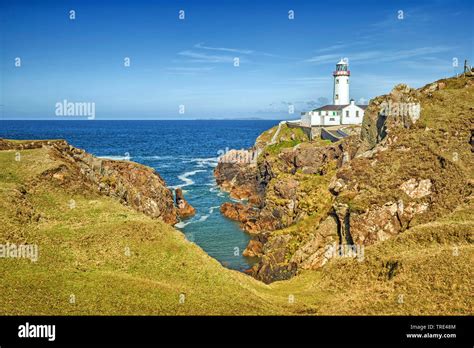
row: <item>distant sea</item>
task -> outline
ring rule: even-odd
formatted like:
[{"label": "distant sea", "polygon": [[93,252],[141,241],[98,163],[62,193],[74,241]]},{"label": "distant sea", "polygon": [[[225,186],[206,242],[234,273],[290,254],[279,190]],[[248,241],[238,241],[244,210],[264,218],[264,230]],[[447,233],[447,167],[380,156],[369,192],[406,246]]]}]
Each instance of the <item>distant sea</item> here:
[{"label": "distant sea", "polygon": [[0,137],[14,139],[64,139],[74,146],[100,157],[123,160],[129,156],[130,160],[155,168],[164,179],[169,187],[182,187],[185,197],[196,209],[197,214],[191,218],[180,222],[175,226],[210,255],[229,268],[243,270],[250,267],[256,261],[241,255],[249,240],[249,235],[240,229],[238,224],[223,217],[218,209],[222,203],[231,199],[216,186],[213,174],[220,151],[251,147],[259,134],[277,124],[279,121],[262,120],[142,121],[36,121],[0,120]]}]

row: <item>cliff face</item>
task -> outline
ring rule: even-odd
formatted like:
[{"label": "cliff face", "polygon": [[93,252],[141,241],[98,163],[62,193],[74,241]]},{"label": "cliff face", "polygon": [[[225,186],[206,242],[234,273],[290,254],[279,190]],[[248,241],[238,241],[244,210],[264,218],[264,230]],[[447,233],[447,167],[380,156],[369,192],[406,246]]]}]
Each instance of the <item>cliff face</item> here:
[{"label": "cliff face", "polygon": [[[474,84],[472,79],[461,78],[440,81],[416,90],[411,89],[404,85],[396,87],[389,95],[377,98],[371,104],[371,109],[364,121],[362,136],[362,148],[371,142],[367,134],[377,134],[378,140],[370,150],[359,154],[336,174],[335,183],[332,187],[340,210],[346,210],[351,236],[354,243],[368,245],[391,237],[416,225],[432,221],[450,212],[472,195],[472,154],[469,144],[470,133],[473,126],[474,114],[473,108]],[[418,119],[417,115],[399,115],[394,113],[376,117],[374,106],[384,103],[417,103],[420,107],[421,112]],[[375,124],[383,125],[376,129]],[[334,190],[336,184],[338,189]]]},{"label": "cliff face", "polygon": [[78,186],[84,186],[103,195],[113,197],[125,205],[154,218],[159,218],[170,225],[177,222],[177,211],[174,205],[172,192],[166,186],[165,182],[153,169],[134,162],[118,161],[97,158],[80,149],[73,147],[63,140],[49,141],[10,141],[0,139],[0,150],[18,150],[35,149],[43,147],[47,148],[51,157],[57,160],[62,164],[41,173],[39,178],[43,180],[52,180],[65,187],[76,190]]},{"label": "cliff face", "polygon": [[256,172],[257,168],[255,163],[241,163],[225,162],[221,161],[215,169],[214,174],[217,183],[223,191],[229,192],[231,197],[237,199],[249,199],[257,203],[258,199],[257,188],[257,181]]},{"label": "cliff face", "polygon": [[343,246],[367,246],[393,237],[417,225],[428,223],[445,216],[472,197],[473,187],[473,155],[470,143],[474,119],[474,80],[470,77],[442,80],[416,90],[404,85],[397,85],[390,94],[373,99],[366,111],[360,136],[352,136],[333,144],[328,144],[321,141],[292,143],[281,139],[275,144],[265,144],[254,171],[234,165],[231,172],[222,167],[217,169],[228,174],[228,182],[241,168],[250,179],[245,185],[254,184],[254,190],[259,194],[259,204],[226,205],[224,214],[241,222],[244,229],[255,235],[246,252],[262,257],[251,272],[255,277],[266,282],[290,278],[300,269],[314,269],[323,266]]}]

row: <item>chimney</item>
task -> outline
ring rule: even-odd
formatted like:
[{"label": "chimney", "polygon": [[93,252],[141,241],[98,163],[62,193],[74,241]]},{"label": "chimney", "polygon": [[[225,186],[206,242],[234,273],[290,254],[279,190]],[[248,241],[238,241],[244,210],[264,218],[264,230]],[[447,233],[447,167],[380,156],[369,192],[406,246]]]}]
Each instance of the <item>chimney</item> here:
[{"label": "chimney", "polygon": [[355,103],[354,99],[351,99],[350,102],[351,105],[355,105]]}]

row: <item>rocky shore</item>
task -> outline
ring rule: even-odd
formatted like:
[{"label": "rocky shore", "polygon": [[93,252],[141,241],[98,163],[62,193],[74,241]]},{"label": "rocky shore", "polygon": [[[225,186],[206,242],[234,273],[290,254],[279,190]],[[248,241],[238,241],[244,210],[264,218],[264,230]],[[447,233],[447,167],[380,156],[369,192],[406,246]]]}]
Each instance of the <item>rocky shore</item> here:
[{"label": "rocky shore", "polygon": [[83,185],[102,195],[109,196],[117,200],[121,203],[154,218],[158,218],[171,225],[177,223],[179,218],[184,218],[194,215],[194,209],[184,198],[182,192],[178,189],[176,193],[176,206],[173,198],[173,194],[159,174],[152,168],[133,162],[104,159],[98,158],[82,150],[69,145],[65,140],[37,141],[13,141],[0,139],[0,150],[18,150],[37,149],[42,147],[47,148],[51,157],[61,160],[62,165],[42,173],[42,179],[54,181],[62,186],[70,188]]},{"label": "rocky shore", "polygon": [[262,134],[251,151],[259,150],[260,154],[254,163],[220,162],[215,170],[216,182],[234,198],[242,199],[241,203],[223,203],[220,212],[229,218],[240,222],[243,229],[253,236],[244,254],[250,256],[258,256],[260,260],[251,271],[252,276],[267,283],[292,277],[301,269],[319,269],[335,256],[342,246],[368,246],[393,237],[423,223],[431,222],[449,213],[461,204],[472,198],[473,182],[472,126],[474,119],[473,106],[466,101],[474,99],[474,79],[470,76],[437,81],[419,89],[413,89],[405,85],[398,85],[389,94],[372,99],[366,111],[360,134],[348,137],[336,143],[306,139],[300,129],[284,126],[276,142],[271,144],[273,129]]},{"label": "rocky shore", "polygon": [[[472,315],[472,274],[474,215],[474,126],[474,83],[469,77],[438,81],[418,90],[399,85],[391,94],[373,100],[360,134],[336,143],[309,141],[298,128],[281,127],[277,137],[273,128],[258,137],[254,150],[257,158],[239,152],[228,161],[221,162],[215,172],[227,189],[242,199],[238,203],[228,202],[221,207],[224,214],[240,222],[252,237],[243,254],[260,260],[249,272],[253,277],[227,269],[170,224],[193,213],[179,189],[174,194],[152,169],[132,162],[100,159],[73,147],[63,140],[45,141],[0,140],[0,239],[9,244],[37,246],[38,254],[34,262],[13,258],[1,260],[2,288],[0,307],[5,315],[157,315],[213,315]],[[385,101],[420,102],[422,112],[416,120],[396,116],[393,108],[383,119],[378,112]],[[81,305],[70,305],[70,294],[75,295]],[[185,298],[185,304],[179,304],[177,298]],[[268,286],[253,278],[274,284]]]}]

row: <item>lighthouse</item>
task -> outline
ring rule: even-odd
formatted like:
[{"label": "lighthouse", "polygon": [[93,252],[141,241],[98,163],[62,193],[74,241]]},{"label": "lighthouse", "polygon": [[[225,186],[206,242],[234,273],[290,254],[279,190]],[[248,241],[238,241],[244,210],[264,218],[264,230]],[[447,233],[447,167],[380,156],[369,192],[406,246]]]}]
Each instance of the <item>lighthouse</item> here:
[{"label": "lighthouse", "polygon": [[349,94],[349,80],[350,72],[348,68],[347,60],[341,59],[336,65],[336,69],[333,73],[334,78],[333,99],[333,105],[347,105],[350,103]]},{"label": "lighthouse", "polygon": [[349,94],[349,80],[350,72],[348,69],[347,59],[341,59],[336,65],[336,69],[333,73],[334,80],[333,97],[333,104],[325,105],[307,112],[302,112],[300,125],[304,127],[319,127],[334,126],[357,125],[361,125],[367,105],[357,105],[354,100],[350,99]]}]

